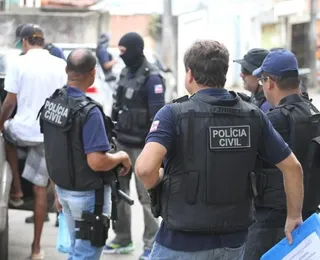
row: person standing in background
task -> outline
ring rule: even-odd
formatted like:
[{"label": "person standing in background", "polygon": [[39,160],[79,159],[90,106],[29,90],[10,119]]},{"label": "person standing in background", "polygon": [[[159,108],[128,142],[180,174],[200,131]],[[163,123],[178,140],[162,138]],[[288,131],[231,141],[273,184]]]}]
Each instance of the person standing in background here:
[{"label": "person standing in background", "polygon": [[[39,120],[37,120],[37,116],[40,109],[45,100],[58,88],[62,86],[66,83],[67,76],[65,70],[66,62],[51,55],[48,51],[43,49],[44,45],[44,32],[39,26],[31,24],[27,24],[20,30],[20,37],[24,55],[19,56],[8,68],[5,80],[5,88],[7,94],[1,110],[0,119],[0,129],[3,133],[5,144],[6,158],[12,170],[13,180],[13,184],[11,192],[11,203],[21,205],[23,194],[20,181],[20,175],[18,167],[17,147],[28,147],[28,152],[22,177],[34,184],[33,189],[35,197],[34,214],[35,218],[34,233],[34,239],[31,248],[31,259],[34,260],[44,259],[44,252],[41,248],[40,243],[44,220],[47,210],[47,187],[49,183],[49,178],[45,162],[45,157],[43,143],[43,136],[40,132]],[[17,112],[12,119],[10,117],[13,111],[17,105]]]},{"label": "person standing in background", "polygon": [[[133,31],[124,35],[120,40],[118,46],[123,60],[126,66],[121,73],[112,113],[112,119],[117,122],[117,141],[119,149],[128,152],[134,167],[136,159],[139,155],[144,144],[153,119],[158,110],[164,105],[165,89],[164,83],[157,69],[149,63],[143,53],[144,47],[144,42],[141,36]],[[104,249],[104,253],[115,253],[126,254],[131,253],[134,249],[131,233],[131,208],[123,201],[119,201],[118,205],[119,217],[115,230],[116,236]],[[148,259],[154,241],[154,237],[158,229],[158,221],[153,216],[151,212],[150,199],[147,192],[140,181],[135,177],[138,196],[140,203],[142,204],[144,216],[144,232],[143,237],[144,247],[144,251],[140,259]],[[131,174],[120,178],[121,187],[127,195],[130,191],[130,184]]]}]

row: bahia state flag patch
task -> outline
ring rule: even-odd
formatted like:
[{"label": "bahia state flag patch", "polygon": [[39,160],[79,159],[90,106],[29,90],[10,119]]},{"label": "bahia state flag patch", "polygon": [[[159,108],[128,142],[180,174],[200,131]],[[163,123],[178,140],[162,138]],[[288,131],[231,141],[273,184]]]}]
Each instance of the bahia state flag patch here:
[{"label": "bahia state flag patch", "polygon": [[159,124],[159,120],[157,120],[152,123],[149,133],[150,132],[152,132],[157,130]]},{"label": "bahia state flag patch", "polygon": [[158,84],[154,86],[154,92],[157,94],[162,94],[163,92],[163,88],[162,84]]}]

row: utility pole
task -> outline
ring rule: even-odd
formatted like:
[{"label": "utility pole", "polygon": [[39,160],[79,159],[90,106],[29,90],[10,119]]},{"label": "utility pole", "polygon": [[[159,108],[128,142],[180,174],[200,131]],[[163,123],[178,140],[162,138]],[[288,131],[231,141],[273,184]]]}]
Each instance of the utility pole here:
[{"label": "utility pole", "polygon": [[175,52],[176,48],[174,39],[173,28],[172,7],[172,0],[163,0],[163,4],[164,6],[163,10],[162,25],[162,58],[164,63],[167,68],[169,68],[175,72],[175,62],[176,54],[175,56],[176,50]]},{"label": "utility pole", "polygon": [[317,44],[317,0],[310,0],[310,17],[309,38],[309,51],[310,71],[311,69],[310,76],[310,87],[312,88],[317,87],[317,57],[316,59]]},{"label": "utility pole", "polygon": [[4,0],[0,0],[0,11],[5,11],[6,9],[6,1]]}]

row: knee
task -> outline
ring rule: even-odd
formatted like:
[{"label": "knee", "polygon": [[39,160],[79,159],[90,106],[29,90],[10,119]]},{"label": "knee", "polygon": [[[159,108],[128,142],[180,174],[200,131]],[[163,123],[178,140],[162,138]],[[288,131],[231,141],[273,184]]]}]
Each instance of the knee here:
[{"label": "knee", "polygon": [[33,188],[34,193],[36,201],[45,201],[46,204],[47,201],[47,194],[46,187],[41,187],[34,185]]},{"label": "knee", "polygon": [[36,196],[37,195],[45,194],[47,193],[47,189],[46,187],[42,187],[35,185],[33,185],[33,190]]}]

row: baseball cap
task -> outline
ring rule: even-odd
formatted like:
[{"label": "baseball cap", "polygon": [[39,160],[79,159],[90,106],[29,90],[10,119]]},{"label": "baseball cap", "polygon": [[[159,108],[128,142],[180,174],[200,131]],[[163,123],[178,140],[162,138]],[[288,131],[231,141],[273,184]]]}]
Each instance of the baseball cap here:
[{"label": "baseball cap", "polygon": [[246,70],[251,73],[255,70],[261,66],[264,60],[269,53],[269,51],[265,49],[259,48],[256,48],[249,50],[247,54],[241,59],[234,60],[234,62],[238,63]]},{"label": "baseball cap", "polygon": [[16,48],[21,49],[22,49],[22,44],[20,34],[23,27],[27,25],[26,23],[22,23],[24,24],[19,24],[16,29],[15,34],[15,39],[14,44]]},{"label": "baseball cap", "polygon": [[274,51],[270,52],[264,61],[260,68],[256,69],[253,73],[254,76],[259,76],[264,72],[268,73],[275,76],[282,77],[291,77],[298,76],[298,63],[295,55],[291,52],[287,50],[276,50],[278,51]]},{"label": "baseball cap", "polygon": [[21,29],[20,33],[20,37],[21,39],[26,38],[31,38],[29,37],[36,38],[44,38],[44,34],[42,29],[37,25],[31,24],[27,24]]},{"label": "baseball cap", "polygon": [[16,40],[19,40],[20,38],[20,33],[22,29],[26,24],[19,24],[16,29],[15,34]]},{"label": "baseball cap", "polygon": [[99,37],[99,43],[104,44],[102,43],[107,43],[110,39],[110,34],[108,33],[102,33]]}]

